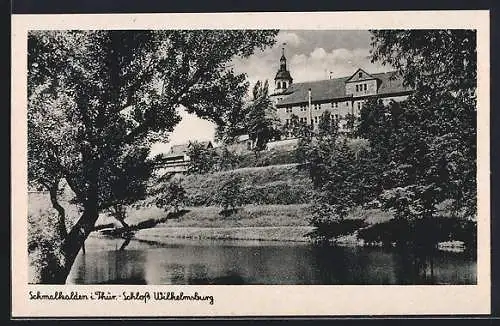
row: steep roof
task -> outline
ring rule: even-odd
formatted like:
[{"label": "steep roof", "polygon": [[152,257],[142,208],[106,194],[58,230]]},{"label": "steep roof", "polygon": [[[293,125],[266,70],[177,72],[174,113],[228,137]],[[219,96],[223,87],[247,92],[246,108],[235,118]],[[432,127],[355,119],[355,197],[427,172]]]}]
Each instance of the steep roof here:
[{"label": "steep roof", "polygon": [[375,77],[367,72],[360,68],[358,68],[354,74],[349,77],[346,81],[347,82],[354,82],[358,81],[374,79]]},{"label": "steep roof", "polygon": [[188,143],[173,145],[171,147],[169,154],[182,154],[188,152],[189,149],[194,143],[202,145],[205,148],[213,148],[213,146],[212,142],[207,140],[208,141],[189,141]]},{"label": "steep roof", "polygon": [[284,70],[282,71],[278,71],[275,77],[275,81],[277,79],[286,79],[291,80],[292,78],[288,70]]},{"label": "steep roof", "polygon": [[188,145],[189,148],[191,145],[197,143],[195,144],[199,144],[201,145],[205,148],[213,148],[213,145],[211,141],[205,140],[207,141],[190,141]]},{"label": "steep roof", "polygon": [[[312,101],[329,101],[335,99],[349,98],[353,95],[347,95],[345,91],[345,83],[355,75],[354,75],[332,79],[298,83],[291,84],[284,93],[285,97],[277,103],[277,106],[282,106],[291,104],[304,103],[308,103],[308,90],[311,89],[311,93]],[[394,72],[386,72],[368,75],[378,80],[378,95],[384,95],[394,93],[408,92],[412,89],[403,86],[402,79]]]}]

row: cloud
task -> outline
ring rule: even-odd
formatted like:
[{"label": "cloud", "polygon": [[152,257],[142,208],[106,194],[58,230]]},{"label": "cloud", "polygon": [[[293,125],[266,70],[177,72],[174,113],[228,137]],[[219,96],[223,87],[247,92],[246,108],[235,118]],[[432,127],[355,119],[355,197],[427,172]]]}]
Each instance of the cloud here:
[{"label": "cloud", "polygon": [[302,45],[303,41],[301,37],[296,34],[292,32],[279,32],[276,38],[277,43],[275,44],[280,45],[286,42],[287,46],[298,47],[301,43]]},{"label": "cloud", "polygon": [[362,68],[371,74],[388,70],[379,64],[371,64],[369,57],[369,48],[360,48],[349,50],[344,48],[334,49],[328,53],[324,48],[317,47],[308,54],[296,54],[290,60],[289,69],[295,82],[318,80],[325,79],[329,79],[330,73],[333,78],[348,76],[355,72],[358,68]]}]

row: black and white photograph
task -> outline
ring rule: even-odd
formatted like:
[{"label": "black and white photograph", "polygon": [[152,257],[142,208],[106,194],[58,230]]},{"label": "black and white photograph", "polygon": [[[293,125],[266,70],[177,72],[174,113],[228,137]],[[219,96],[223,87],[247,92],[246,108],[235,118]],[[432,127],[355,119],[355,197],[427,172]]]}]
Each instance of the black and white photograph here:
[{"label": "black and white photograph", "polygon": [[[27,197],[26,236],[27,285],[197,286],[198,292],[184,291],[179,300],[214,300],[202,286],[241,285],[380,286],[453,286],[478,284],[478,219],[478,31],[474,28],[306,28],[137,28],[29,29],[26,34],[26,153]],[[30,299],[43,299],[44,293],[30,290]]]}]

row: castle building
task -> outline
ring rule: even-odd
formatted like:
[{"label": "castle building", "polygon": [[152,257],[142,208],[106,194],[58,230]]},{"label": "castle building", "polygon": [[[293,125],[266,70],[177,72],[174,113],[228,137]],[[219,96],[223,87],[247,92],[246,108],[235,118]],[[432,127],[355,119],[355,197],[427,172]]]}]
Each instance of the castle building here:
[{"label": "castle building", "polygon": [[287,69],[286,59],[283,48],[279,69],[275,77],[275,89],[271,97],[275,106],[278,117],[284,125],[289,123],[292,115],[296,115],[300,121],[312,125],[316,128],[323,113],[328,110],[339,123],[339,128],[344,129],[347,122],[346,117],[349,113],[358,117],[361,109],[368,98],[376,96],[386,104],[392,101],[398,102],[406,99],[413,91],[404,85],[400,76],[395,71],[371,74],[359,68],[350,76],[298,83],[294,83],[290,73]]}]

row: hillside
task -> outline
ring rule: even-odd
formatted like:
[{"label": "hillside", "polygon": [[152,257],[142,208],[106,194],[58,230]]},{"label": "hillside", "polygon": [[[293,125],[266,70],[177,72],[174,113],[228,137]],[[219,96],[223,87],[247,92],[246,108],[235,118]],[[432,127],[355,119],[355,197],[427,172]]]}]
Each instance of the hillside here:
[{"label": "hillside", "polygon": [[230,179],[234,175],[241,177],[242,185],[243,203],[260,205],[264,204],[279,204],[284,205],[309,203],[312,195],[312,184],[306,173],[297,169],[296,164],[286,164],[284,165],[276,165],[261,167],[242,168],[229,171],[220,172],[197,175],[188,175],[182,177],[182,184],[186,191],[189,199],[187,204],[190,206],[210,206],[215,205],[214,198],[219,185]]}]

